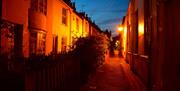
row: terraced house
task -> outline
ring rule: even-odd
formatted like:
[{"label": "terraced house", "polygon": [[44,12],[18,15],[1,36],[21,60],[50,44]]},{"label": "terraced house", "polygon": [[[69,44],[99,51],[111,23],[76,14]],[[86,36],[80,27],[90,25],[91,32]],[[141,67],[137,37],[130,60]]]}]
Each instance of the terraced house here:
[{"label": "terraced house", "polygon": [[1,14],[0,20],[1,18],[0,29],[0,46],[1,54],[7,54],[10,56],[15,54],[21,56],[27,57],[33,54],[43,54],[48,55],[48,54],[53,52],[54,53],[65,52],[69,50],[77,38],[81,37],[85,37],[89,35],[92,35],[93,31],[100,32],[100,28],[94,23],[91,20],[83,11],[83,13],[79,13],[76,11],[75,4],[70,1],[72,0],[1,0],[1,10],[0,14]]},{"label": "terraced house", "polygon": [[178,4],[180,0],[130,0],[126,16],[124,18],[122,23],[123,31],[124,43],[124,47],[123,52],[127,62],[130,66],[132,70],[142,81],[147,87],[149,91],[179,91],[179,56],[179,45],[180,45],[178,41],[179,37],[179,29],[180,29],[179,25],[179,21],[180,19],[178,15],[180,15],[179,10],[180,8]]}]

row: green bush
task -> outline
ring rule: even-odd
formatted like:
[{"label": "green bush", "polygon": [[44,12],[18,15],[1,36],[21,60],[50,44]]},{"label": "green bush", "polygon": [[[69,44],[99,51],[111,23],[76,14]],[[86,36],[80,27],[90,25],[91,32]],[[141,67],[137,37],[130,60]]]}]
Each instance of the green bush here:
[{"label": "green bush", "polygon": [[96,68],[98,68],[105,60],[105,54],[107,53],[109,42],[108,43],[108,38],[103,34],[98,34],[100,35],[86,37],[84,38],[79,38],[75,44],[75,49],[73,51],[73,55],[75,56],[76,60],[80,60],[80,69],[81,83],[87,82],[86,81],[89,75],[90,74],[96,70]]}]

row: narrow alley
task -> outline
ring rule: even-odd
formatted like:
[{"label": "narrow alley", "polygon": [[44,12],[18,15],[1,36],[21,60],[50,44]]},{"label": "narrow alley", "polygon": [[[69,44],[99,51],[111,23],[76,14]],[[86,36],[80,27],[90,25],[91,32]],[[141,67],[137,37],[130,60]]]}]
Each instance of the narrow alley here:
[{"label": "narrow alley", "polygon": [[81,91],[146,91],[145,87],[143,85],[140,81],[130,70],[129,65],[125,62],[123,58],[115,57],[111,57],[104,65],[99,68],[98,68],[97,72],[90,77],[89,78],[88,84],[84,85],[81,89]]},{"label": "narrow alley", "polygon": [[180,0],[0,0],[0,91],[180,91],[180,11]]}]

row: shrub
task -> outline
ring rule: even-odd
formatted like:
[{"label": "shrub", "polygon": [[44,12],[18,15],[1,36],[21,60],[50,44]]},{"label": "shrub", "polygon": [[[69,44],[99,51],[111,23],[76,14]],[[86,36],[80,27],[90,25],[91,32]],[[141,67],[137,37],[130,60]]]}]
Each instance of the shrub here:
[{"label": "shrub", "polygon": [[80,60],[80,68],[81,84],[85,82],[86,82],[87,79],[89,75],[90,74],[96,70],[96,68],[98,68],[105,60],[105,55],[108,49],[108,43],[109,45],[108,39],[105,35],[101,34],[98,34],[100,35],[86,37],[84,38],[79,38],[75,44],[75,49],[73,50],[73,54],[76,59],[76,60]]}]

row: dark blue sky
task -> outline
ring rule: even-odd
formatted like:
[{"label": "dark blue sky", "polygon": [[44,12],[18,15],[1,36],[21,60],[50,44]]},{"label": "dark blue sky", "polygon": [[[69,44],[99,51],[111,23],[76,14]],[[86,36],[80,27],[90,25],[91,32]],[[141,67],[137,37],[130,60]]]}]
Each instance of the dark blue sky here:
[{"label": "dark blue sky", "polygon": [[107,29],[112,30],[113,35],[116,34],[116,28],[118,24],[120,24],[123,17],[126,13],[126,12],[128,5],[129,0],[71,0],[76,3],[77,12],[78,11],[85,11],[93,21],[95,21],[96,24],[102,29]]}]

